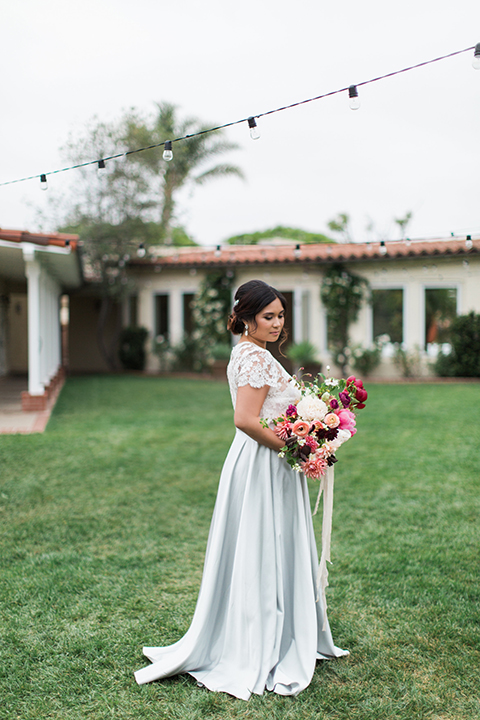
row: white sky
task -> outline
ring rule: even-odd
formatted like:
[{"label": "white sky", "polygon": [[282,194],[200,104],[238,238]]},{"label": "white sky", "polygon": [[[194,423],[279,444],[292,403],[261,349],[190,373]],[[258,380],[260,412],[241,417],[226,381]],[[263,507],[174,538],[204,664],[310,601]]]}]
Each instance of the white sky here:
[{"label": "white sky", "polygon": [[[1,43],[0,182],[50,171],[66,165],[58,149],[93,116],[110,121],[132,106],[147,112],[156,100],[177,103],[181,113],[215,124],[229,122],[356,83],[480,43],[480,0],[404,0],[400,4],[376,0],[295,0],[236,0],[71,0],[0,0]],[[246,183],[233,178],[215,181],[182,196],[180,219],[199,243],[215,244],[234,234],[266,229],[281,224],[326,233],[328,221],[339,212],[350,213],[355,240],[399,237],[394,220],[411,210],[415,216],[407,234],[415,238],[480,232],[479,162],[480,158],[480,71],[472,70],[473,51],[360,89],[361,109],[351,112],[345,93],[260,119],[262,139],[252,142],[245,124],[227,130],[227,137],[242,147],[227,159],[241,166],[247,179]],[[0,227],[39,230],[35,209],[46,207],[48,191],[42,194],[37,180],[0,188]],[[61,192],[75,180],[75,170],[48,178],[51,190]],[[374,235],[366,233],[368,217],[376,224]]]}]

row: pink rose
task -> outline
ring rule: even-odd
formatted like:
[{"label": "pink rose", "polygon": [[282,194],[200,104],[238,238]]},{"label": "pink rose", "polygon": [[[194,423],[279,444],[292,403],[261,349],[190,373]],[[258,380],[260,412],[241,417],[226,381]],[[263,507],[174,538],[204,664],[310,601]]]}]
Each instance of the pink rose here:
[{"label": "pink rose", "polygon": [[340,420],[337,414],[333,413],[329,413],[325,416],[324,421],[325,425],[326,424],[328,428],[333,429],[339,426],[340,422]]},{"label": "pink rose", "polygon": [[306,436],[309,432],[311,425],[303,420],[298,420],[292,425],[291,429],[292,433],[298,437],[302,437]]},{"label": "pink rose", "polygon": [[275,433],[280,439],[285,440],[291,435],[292,423],[286,420],[277,423],[273,429]]},{"label": "pink rose", "polygon": [[363,388],[363,381],[360,379],[355,378],[354,383],[357,388]]},{"label": "pink rose", "polygon": [[354,377],[356,376],[349,376],[347,379],[347,385],[351,383],[355,383],[356,378]]},{"label": "pink rose", "polygon": [[339,427],[341,429],[348,430],[352,435],[356,433],[355,425],[357,421],[353,412],[347,409],[341,409],[337,414],[340,420]]}]

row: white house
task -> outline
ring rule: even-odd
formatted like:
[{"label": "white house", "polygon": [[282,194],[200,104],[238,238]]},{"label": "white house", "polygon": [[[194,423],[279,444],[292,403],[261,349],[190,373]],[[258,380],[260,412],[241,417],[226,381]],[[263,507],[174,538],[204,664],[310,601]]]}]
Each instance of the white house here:
[{"label": "white house", "polygon": [[22,396],[23,408],[29,410],[40,410],[45,408],[49,395],[62,377],[62,343],[60,313],[61,295],[83,285],[83,276],[78,253],[77,236],[57,233],[47,234],[0,229],[0,375],[15,374],[28,374],[28,390]]},{"label": "white house", "polygon": [[[178,343],[191,324],[189,305],[206,272],[221,269],[230,274],[237,286],[250,279],[260,278],[284,293],[290,306],[289,318],[290,334],[295,342],[307,339],[315,344],[323,361],[328,362],[326,313],[320,298],[320,287],[327,268],[333,263],[343,263],[348,270],[366,278],[372,287],[374,303],[364,303],[357,321],[351,328],[351,342],[367,347],[381,333],[386,331],[407,350],[416,350],[423,359],[423,373],[428,374],[428,354],[435,346],[436,335],[427,311],[433,292],[443,290],[448,294],[456,314],[464,314],[472,310],[480,314],[480,238],[468,238],[338,244],[294,245],[219,246],[215,249],[196,248],[172,248],[158,251],[149,257],[132,259],[129,264],[130,273],[135,278],[138,291],[125,306],[124,322],[146,326],[152,338],[158,335],[167,335],[172,343]],[[395,371],[386,357],[378,374],[392,375]],[[157,369],[156,357],[149,351],[148,370]]]}]

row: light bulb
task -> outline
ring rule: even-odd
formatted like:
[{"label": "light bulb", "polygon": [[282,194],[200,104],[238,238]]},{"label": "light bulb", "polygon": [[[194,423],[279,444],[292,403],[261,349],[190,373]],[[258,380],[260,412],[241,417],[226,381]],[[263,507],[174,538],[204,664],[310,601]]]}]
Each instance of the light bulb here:
[{"label": "light bulb", "polygon": [[140,243],[140,244],[137,250],[137,256],[140,258],[144,258],[146,254],[146,251],[143,243]]},{"label": "light bulb", "polygon": [[248,120],[248,124],[250,131],[250,135],[251,139],[255,140],[260,138],[260,131],[257,125],[256,120],[254,117],[249,117]]},{"label": "light bulb", "polygon": [[164,145],[163,159],[168,162],[172,160],[173,159],[172,142],[173,141],[166,141]]},{"label": "light bulb", "polygon": [[472,63],[473,68],[478,70],[479,68],[480,70],[480,43],[477,43],[475,47],[474,56]]},{"label": "light bulb", "polygon": [[40,186],[41,190],[45,191],[48,189],[48,185],[46,175],[44,174],[43,173],[40,177]]},{"label": "light bulb", "polygon": [[387,248],[385,243],[386,242],[382,240],[380,244],[379,252],[383,255],[387,254]]},{"label": "light bulb", "polygon": [[358,95],[357,87],[355,85],[351,85],[348,90],[349,94],[349,105],[352,110],[356,110],[359,109],[360,105],[360,101]]},{"label": "light bulb", "polygon": [[466,248],[470,250],[473,246],[471,235],[467,235],[465,243],[466,247]]},{"label": "light bulb", "polygon": [[98,161],[98,173],[99,175],[103,175],[106,174],[106,168],[105,161],[102,159]]}]

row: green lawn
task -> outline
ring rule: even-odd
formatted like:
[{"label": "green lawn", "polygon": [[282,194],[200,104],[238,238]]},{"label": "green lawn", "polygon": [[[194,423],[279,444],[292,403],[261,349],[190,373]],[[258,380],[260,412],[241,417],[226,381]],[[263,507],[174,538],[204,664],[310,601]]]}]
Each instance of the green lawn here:
[{"label": "green lawn", "polygon": [[181,676],[139,688],[132,673],[146,663],[141,653],[142,644],[170,644],[186,632],[194,609],[219,472],[234,431],[227,385],[210,381],[129,377],[70,378],[64,389],[44,435],[0,436],[1,581],[0,718],[29,720],[182,719],[219,718],[405,720],[468,720],[480,717],[480,657],[479,628],[480,384],[372,385],[367,408],[359,415],[359,434],[338,452],[329,593],[329,615],[336,643],[351,650],[350,658],[319,664],[310,687],[296,698],[283,698],[269,693],[246,702],[198,688],[192,678]]}]

